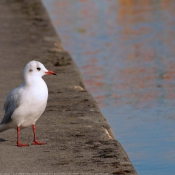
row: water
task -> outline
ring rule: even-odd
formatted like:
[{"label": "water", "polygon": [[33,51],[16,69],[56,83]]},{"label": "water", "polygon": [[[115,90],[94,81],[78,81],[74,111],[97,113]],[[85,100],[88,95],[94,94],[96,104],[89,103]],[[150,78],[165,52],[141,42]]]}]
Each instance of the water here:
[{"label": "water", "polygon": [[113,130],[117,140],[119,140],[128,154],[139,175],[175,175],[175,48],[175,0],[149,0],[145,1],[133,0],[43,0],[55,27],[62,40],[64,48],[70,52],[79,68],[83,76],[84,81],[88,90],[92,93]]}]

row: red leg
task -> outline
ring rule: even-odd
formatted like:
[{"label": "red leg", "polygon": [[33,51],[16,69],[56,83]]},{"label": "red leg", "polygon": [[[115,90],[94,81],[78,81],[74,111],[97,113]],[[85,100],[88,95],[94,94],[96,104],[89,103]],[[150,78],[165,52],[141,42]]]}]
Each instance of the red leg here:
[{"label": "red leg", "polygon": [[20,127],[18,125],[17,130],[17,146],[21,147],[25,146],[29,146],[29,144],[22,144],[20,141]]},{"label": "red leg", "polygon": [[47,144],[44,142],[39,142],[36,138],[36,125],[32,125],[33,132],[34,136],[34,140],[32,144],[33,145],[38,145]]}]

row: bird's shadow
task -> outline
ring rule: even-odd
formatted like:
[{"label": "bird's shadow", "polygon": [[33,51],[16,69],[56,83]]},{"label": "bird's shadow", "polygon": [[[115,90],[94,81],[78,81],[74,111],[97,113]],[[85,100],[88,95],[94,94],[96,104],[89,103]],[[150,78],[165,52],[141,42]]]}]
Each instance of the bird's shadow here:
[{"label": "bird's shadow", "polygon": [[7,140],[0,138],[0,142],[5,142]]}]

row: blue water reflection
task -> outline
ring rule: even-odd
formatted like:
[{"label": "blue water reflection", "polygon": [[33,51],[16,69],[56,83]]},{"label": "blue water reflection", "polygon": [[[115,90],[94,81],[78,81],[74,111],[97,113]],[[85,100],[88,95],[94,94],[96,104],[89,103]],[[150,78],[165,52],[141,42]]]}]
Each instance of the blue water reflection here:
[{"label": "blue water reflection", "polygon": [[128,154],[138,173],[144,175],[175,175],[175,169],[175,100],[175,22],[175,0],[169,0],[165,1],[159,0],[154,1],[150,0],[145,1],[127,0],[46,0],[43,1],[51,17],[52,21],[62,40],[65,49],[70,52],[80,69],[87,88],[92,93],[113,130],[116,138],[120,141]]}]

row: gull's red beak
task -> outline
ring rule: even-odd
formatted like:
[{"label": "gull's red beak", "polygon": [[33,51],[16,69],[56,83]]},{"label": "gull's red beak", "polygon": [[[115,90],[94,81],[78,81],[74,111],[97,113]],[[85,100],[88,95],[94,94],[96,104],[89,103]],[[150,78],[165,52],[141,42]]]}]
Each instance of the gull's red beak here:
[{"label": "gull's red beak", "polygon": [[48,70],[50,71],[45,72],[45,74],[57,75],[55,74],[57,73],[53,73],[55,72]]}]

